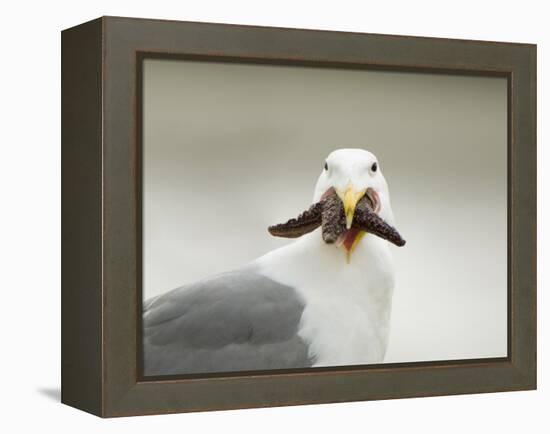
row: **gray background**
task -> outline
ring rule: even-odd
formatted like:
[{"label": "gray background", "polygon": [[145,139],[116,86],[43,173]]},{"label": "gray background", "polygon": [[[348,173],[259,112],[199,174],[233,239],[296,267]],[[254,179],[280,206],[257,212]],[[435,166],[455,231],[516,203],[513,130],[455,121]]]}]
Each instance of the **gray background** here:
[{"label": "gray background", "polygon": [[404,249],[393,248],[398,273],[387,362],[506,356],[506,80],[498,78],[211,63],[164,60],[145,60],[144,71],[144,295],[145,299],[214,273],[238,267],[268,251],[290,241],[271,237],[265,227],[296,215],[311,202],[313,188],[328,152],[341,147],[362,147],[376,154],[389,185],[397,226],[408,242]]}]

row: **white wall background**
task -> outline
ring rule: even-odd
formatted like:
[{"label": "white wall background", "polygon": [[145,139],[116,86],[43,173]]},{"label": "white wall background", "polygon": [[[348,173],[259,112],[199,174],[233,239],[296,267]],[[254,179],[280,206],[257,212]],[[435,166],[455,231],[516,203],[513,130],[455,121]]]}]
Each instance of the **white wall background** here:
[{"label": "white wall background", "polygon": [[[543,200],[550,178],[542,169],[550,167],[550,153],[544,149],[548,111],[544,112],[550,97],[543,71],[548,75],[547,53],[550,38],[544,2],[526,0],[522,2],[485,1],[440,2],[436,1],[354,2],[344,0],[329,3],[283,0],[263,2],[243,1],[113,1],[97,0],[93,2],[4,2],[2,10],[2,63],[0,67],[0,106],[2,110],[0,177],[2,204],[1,222],[3,307],[0,322],[2,345],[0,371],[2,375],[2,430],[8,432],[48,431],[90,433],[128,433],[173,431],[286,433],[293,432],[420,432],[425,433],[506,432],[548,432],[547,404],[550,400],[547,347],[549,336],[548,280],[543,266],[550,258],[545,254],[550,235],[543,222],[550,217],[548,202]],[[299,407],[101,420],[59,404],[60,358],[60,78],[60,30],[101,15],[114,15],[399,34],[539,43],[539,49],[539,312],[539,391]]]}]

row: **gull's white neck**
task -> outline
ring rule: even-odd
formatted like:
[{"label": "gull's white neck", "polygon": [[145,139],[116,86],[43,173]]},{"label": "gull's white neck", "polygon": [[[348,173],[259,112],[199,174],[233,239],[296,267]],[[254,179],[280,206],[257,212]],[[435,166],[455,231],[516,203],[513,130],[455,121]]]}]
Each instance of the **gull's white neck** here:
[{"label": "gull's white neck", "polygon": [[256,260],[254,264],[260,273],[283,284],[295,287],[305,302],[305,306],[300,325],[300,336],[310,344],[310,355],[317,366],[382,363],[387,345],[392,294],[394,283],[394,268],[388,242],[367,233],[356,247],[348,263],[344,250],[324,243],[318,229],[288,245],[270,252]]}]

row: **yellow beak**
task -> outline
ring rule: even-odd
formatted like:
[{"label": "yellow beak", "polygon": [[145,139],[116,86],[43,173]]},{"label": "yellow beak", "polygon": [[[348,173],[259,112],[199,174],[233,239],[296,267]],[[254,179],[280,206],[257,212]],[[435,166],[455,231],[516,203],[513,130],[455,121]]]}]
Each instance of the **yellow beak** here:
[{"label": "yellow beak", "polygon": [[356,192],[350,182],[346,188],[346,189],[342,194],[341,190],[337,190],[338,195],[343,202],[346,219],[346,228],[349,229],[351,228],[356,207],[358,201],[362,198],[366,191],[366,189],[364,189]]}]

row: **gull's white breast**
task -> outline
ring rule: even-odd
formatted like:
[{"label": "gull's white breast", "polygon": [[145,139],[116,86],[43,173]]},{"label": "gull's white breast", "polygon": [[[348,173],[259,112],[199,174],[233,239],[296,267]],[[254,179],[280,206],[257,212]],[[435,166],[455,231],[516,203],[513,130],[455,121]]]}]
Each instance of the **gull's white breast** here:
[{"label": "gull's white breast", "polygon": [[352,254],[348,264],[343,250],[324,243],[317,230],[286,246],[268,253],[254,262],[260,273],[283,284],[294,287],[304,300],[305,306],[300,323],[299,334],[309,346],[309,355],[315,361],[314,366],[332,366],[379,363],[383,361],[387,345],[394,278],[394,267],[388,243],[367,233]]}]

